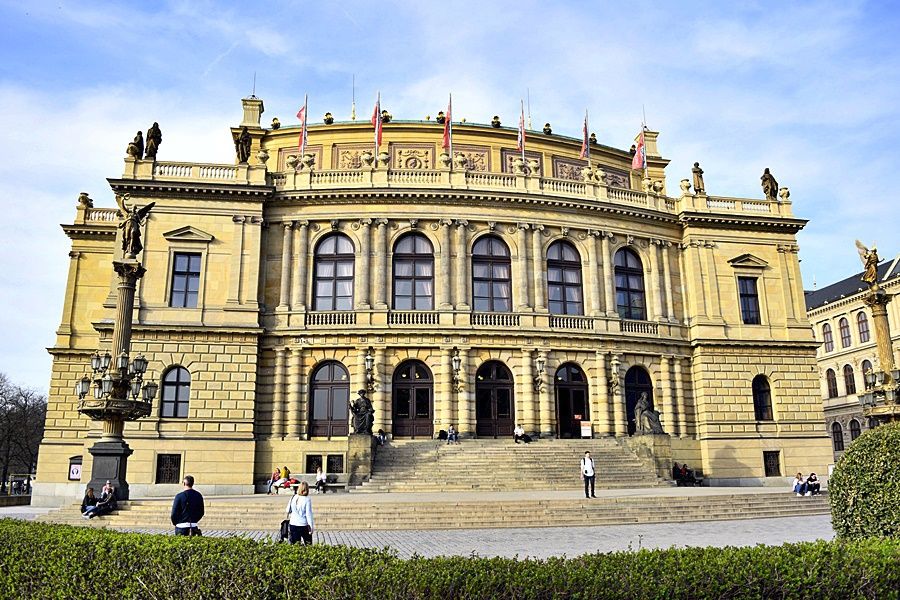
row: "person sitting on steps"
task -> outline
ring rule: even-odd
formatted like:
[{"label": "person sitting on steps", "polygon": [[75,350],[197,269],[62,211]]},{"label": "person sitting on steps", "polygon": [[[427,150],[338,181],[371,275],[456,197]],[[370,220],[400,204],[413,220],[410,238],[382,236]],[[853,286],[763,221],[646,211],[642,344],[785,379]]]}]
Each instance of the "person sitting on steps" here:
[{"label": "person sitting on steps", "polygon": [[323,493],[327,492],[327,476],[322,469],[320,465],[316,470],[316,474],[315,487],[316,493]]},{"label": "person sitting on steps", "polygon": [[802,473],[798,472],[793,482],[792,487],[793,491],[795,492],[797,497],[801,497],[807,495],[808,489],[807,483],[803,480]]},{"label": "person sitting on steps", "polygon": [[518,444],[520,440],[526,444],[531,442],[532,438],[527,434],[525,432],[524,428],[519,424],[517,424],[514,430],[514,434],[513,435],[515,444]]},{"label": "person sitting on steps", "polygon": [[459,445],[459,435],[454,426],[451,424],[448,430],[447,440],[447,444],[454,443]]},{"label": "person sitting on steps", "polygon": [[816,474],[813,471],[809,476],[806,481],[807,489],[806,495],[808,496],[820,494],[820,483],[817,478]]}]

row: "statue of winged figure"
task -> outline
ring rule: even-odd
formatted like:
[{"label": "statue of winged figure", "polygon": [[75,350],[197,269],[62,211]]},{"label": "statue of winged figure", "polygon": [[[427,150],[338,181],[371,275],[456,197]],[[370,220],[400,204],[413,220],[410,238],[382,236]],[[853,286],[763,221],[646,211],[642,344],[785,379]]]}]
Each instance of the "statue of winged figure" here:
[{"label": "statue of winged figure", "polygon": [[864,271],[861,280],[872,286],[877,283],[877,268],[879,261],[876,244],[874,242],[871,249],[868,248],[857,239],[855,243],[864,267]]},{"label": "statue of winged figure", "polygon": [[123,221],[119,224],[119,228],[123,229],[122,246],[123,252],[126,258],[135,259],[138,253],[142,251],[143,247],[141,241],[141,227],[150,210],[155,206],[155,201],[139,209],[136,204],[130,211],[126,204],[131,195],[127,194],[116,194],[116,200],[122,215]]}]

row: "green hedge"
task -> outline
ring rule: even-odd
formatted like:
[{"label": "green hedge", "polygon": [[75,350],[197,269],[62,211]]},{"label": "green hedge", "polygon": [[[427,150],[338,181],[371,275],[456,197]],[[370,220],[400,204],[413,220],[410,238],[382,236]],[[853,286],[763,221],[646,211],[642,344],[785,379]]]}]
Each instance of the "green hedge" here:
[{"label": "green hedge", "polygon": [[322,546],[308,548],[234,538],[222,539],[129,534],[101,530],[0,520],[0,598],[114,599],[189,598],[193,599],[336,598],[523,598],[720,598],[897,598],[900,587],[900,541],[881,539],[790,544],[778,547],[726,548],[696,548],[586,555],[578,558],[539,560],[449,558],[401,560],[389,552]]}]

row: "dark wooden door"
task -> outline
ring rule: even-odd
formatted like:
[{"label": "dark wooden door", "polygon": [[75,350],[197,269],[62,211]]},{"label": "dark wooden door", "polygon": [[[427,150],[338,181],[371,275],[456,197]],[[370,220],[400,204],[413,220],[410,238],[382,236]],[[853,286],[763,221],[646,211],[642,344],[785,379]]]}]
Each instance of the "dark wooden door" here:
[{"label": "dark wooden door", "polygon": [[418,361],[410,361],[400,365],[395,372],[393,382],[393,409],[392,432],[395,437],[433,437],[433,379],[431,373],[425,365]]},{"label": "dark wooden door", "polygon": [[512,436],[515,425],[514,401],[513,396],[513,380],[510,372],[503,364],[497,361],[489,361],[480,367],[476,375],[476,436],[481,437],[501,437]]},{"label": "dark wooden door", "polygon": [[563,365],[558,369],[554,380],[556,403],[558,437],[563,438],[581,438],[581,422],[590,420],[589,411],[588,388],[586,378],[582,370],[576,364],[568,363]]}]

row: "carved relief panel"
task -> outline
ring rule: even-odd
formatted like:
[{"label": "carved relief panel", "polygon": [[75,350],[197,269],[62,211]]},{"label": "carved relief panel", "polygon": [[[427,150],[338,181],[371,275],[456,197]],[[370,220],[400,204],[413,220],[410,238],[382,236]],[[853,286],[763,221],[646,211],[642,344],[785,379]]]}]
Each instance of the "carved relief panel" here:
[{"label": "carved relief panel", "polygon": [[[359,170],[363,165],[361,157],[364,152],[374,153],[374,145],[370,143],[368,144],[335,144],[332,149],[332,168],[342,170]],[[380,147],[379,152],[382,152]]]},{"label": "carved relief panel", "polygon": [[[501,156],[503,172],[510,173],[514,173],[513,164],[514,160],[521,156],[521,152],[515,149],[502,148],[501,151]],[[538,166],[538,176],[543,176],[542,165],[542,157],[541,152],[525,151],[526,163],[536,159]],[[530,168],[526,165],[526,174],[531,175]]]},{"label": "carved relief panel", "polygon": [[490,151],[489,147],[484,146],[464,145],[454,145],[453,150],[454,154],[461,154],[466,157],[467,163],[467,168],[469,171],[484,172],[491,171]]},{"label": "carved relief panel", "polygon": [[[299,146],[280,148],[278,152],[277,163],[277,170],[282,171],[289,170],[286,164],[287,156],[292,155],[299,156]],[[307,145],[305,152],[307,154],[312,154],[314,158],[313,168],[318,169],[322,168],[322,163],[323,145]]]},{"label": "carved relief panel", "polygon": [[395,144],[390,144],[392,161],[391,163],[393,167],[398,169],[419,170],[429,170],[434,168],[434,155],[435,149],[433,144]]},{"label": "carved relief panel", "polygon": [[553,156],[552,161],[553,177],[561,179],[565,179],[578,181],[582,181],[581,170],[587,166],[587,161],[581,161],[572,159]]},{"label": "carved relief panel", "polygon": [[623,170],[617,169],[603,165],[598,165],[607,175],[607,186],[629,189],[631,188],[631,178],[628,172]]}]

